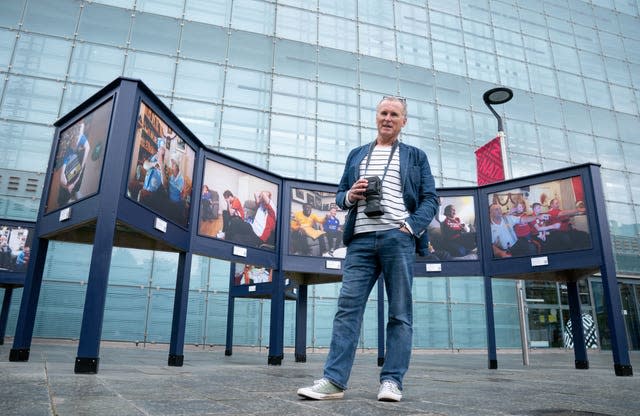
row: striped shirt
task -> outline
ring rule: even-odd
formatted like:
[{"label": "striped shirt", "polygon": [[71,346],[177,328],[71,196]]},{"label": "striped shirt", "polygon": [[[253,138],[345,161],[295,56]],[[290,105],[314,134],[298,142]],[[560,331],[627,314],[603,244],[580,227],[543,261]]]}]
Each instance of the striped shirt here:
[{"label": "striped shirt", "polygon": [[[394,153],[382,185],[382,193],[381,206],[384,213],[381,217],[368,217],[364,212],[366,204],[366,200],[358,201],[357,214],[355,224],[354,234],[400,228],[405,219],[409,217],[409,213],[405,207],[402,194],[402,187],[400,175],[399,148]],[[377,176],[382,179],[388,161],[392,146],[384,146],[376,145],[371,156],[371,160],[368,167],[365,172],[367,157],[364,158],[360,166],[360,177],[366,177]]]}]

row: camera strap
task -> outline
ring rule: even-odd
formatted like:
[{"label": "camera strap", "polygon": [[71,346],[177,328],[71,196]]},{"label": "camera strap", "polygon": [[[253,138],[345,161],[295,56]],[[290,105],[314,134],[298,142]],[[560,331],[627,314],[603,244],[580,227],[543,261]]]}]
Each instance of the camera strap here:
[{"label": "camera strap", "polygon": [[[395,152],[399,145],[399,141],[396,140],[393,145],[390,153],[388,161],[384,169],[383,175],[380,182],[383,182],[386,176],[388,168],[391,162]],[[365,167],[365,173],[364,175],[366,178],[368,169],[371,159],[373,151],[376,145],[376,139],[370,145],[370,146]]]}]

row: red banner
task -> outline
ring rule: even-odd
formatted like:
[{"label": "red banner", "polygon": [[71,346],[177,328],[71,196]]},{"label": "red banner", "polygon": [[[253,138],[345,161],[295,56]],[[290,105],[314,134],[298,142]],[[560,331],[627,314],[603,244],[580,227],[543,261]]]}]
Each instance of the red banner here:
[{"label": "red banner", "polygon": [[475,151],[477,166],[477,182],[479,186],[493,183],[505,180],[504,164],[503,164],[501,146],[501,141],[499,135]]}]

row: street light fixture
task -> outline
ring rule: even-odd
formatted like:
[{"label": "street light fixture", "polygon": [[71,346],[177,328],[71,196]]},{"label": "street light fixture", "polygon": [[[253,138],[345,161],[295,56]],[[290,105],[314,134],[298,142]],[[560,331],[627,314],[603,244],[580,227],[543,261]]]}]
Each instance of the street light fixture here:
[{"label": "street light fixture", "polygon": [[514,94],[512,90],[508,88],[504,87],[498,87],[486,91],[483,95],[483,101],[498,120],[498,131],[503,133],[503,125],[501,117],[498,114],[493,108],[492,105],[504,104],[512,99]]}]

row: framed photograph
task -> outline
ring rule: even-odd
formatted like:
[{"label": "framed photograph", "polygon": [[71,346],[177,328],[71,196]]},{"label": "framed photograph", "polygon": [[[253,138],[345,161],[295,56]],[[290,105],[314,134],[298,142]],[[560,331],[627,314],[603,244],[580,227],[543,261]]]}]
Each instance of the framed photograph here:
[{"label": "framed photograph", "polygon": [[586,199],[582,177],[578,175],[561,179],[531,183],[526,185],[493,192],[488,194],[489,211],[487,220],[490,226],[493,259],[500,259],[524,256],[532,256],[588,249],[592,248],[588,216],[589,207]]},{"label": "framed photograph", "polygon": [[476,221],[476,206],[472,195],[455,195],[450,196],[440,196],[440,202],[439,211],[430,224],[427,230],[430,244],[430,254],[427,259],[439,261],[462,260],[478,260],[478,233]]},{"label": "framed photograph", "polygon": [[133,149],[127,187],[127,197],[135,201],[161,216],[184,228],[188,225],[192,194],[192,189],[195,158],[195,152],[167,123],[146,104],[141,100],[138,114]]},{"label": "framed photograph", "polygon": [[60,131],[56,145],[56,150],[45,213],[49,213],[94,195],[98,192],[108,135],[113,104],[113,99],[111,98],[72,124]]},{"label": "framed photograph", "polygon": [[200,203],[198,233],[203,236],[214,238],[246,246],[275,251],[276,237],[276,231],[278,224],[278,210],[277,203],[279,195],[279,185],[251,174],[210,159],[206,159],[203,174],[203,185],[200,194]]},{"label": "framed photograph", "polygon": [[[334,257],[343,259],[346,255],[346,249],[342,240],[343,227],[346,215],[346,211],[341,210],[335,203],[336,194],[333,192],[317,191],[299,188],[291,188],[289,238],[288,246],[290,255],[299,256],[323,257],[330,258]],[[308,197],[306,202],[301,203],[294,195],[298,195],[305,192]]]},{"label": "framed photograph", "polygon": [[34,232],[34,228],[14,225],[0,222],[0,272],[26,272],[30,257],[30,250]]},{"label": "framed photograph", "polygon": [[273,270],[267,267],[249,264],[235,263],[235,271],[233,281],[234,286],[246,285],[250,285],[264,283],[272,283]]}]

